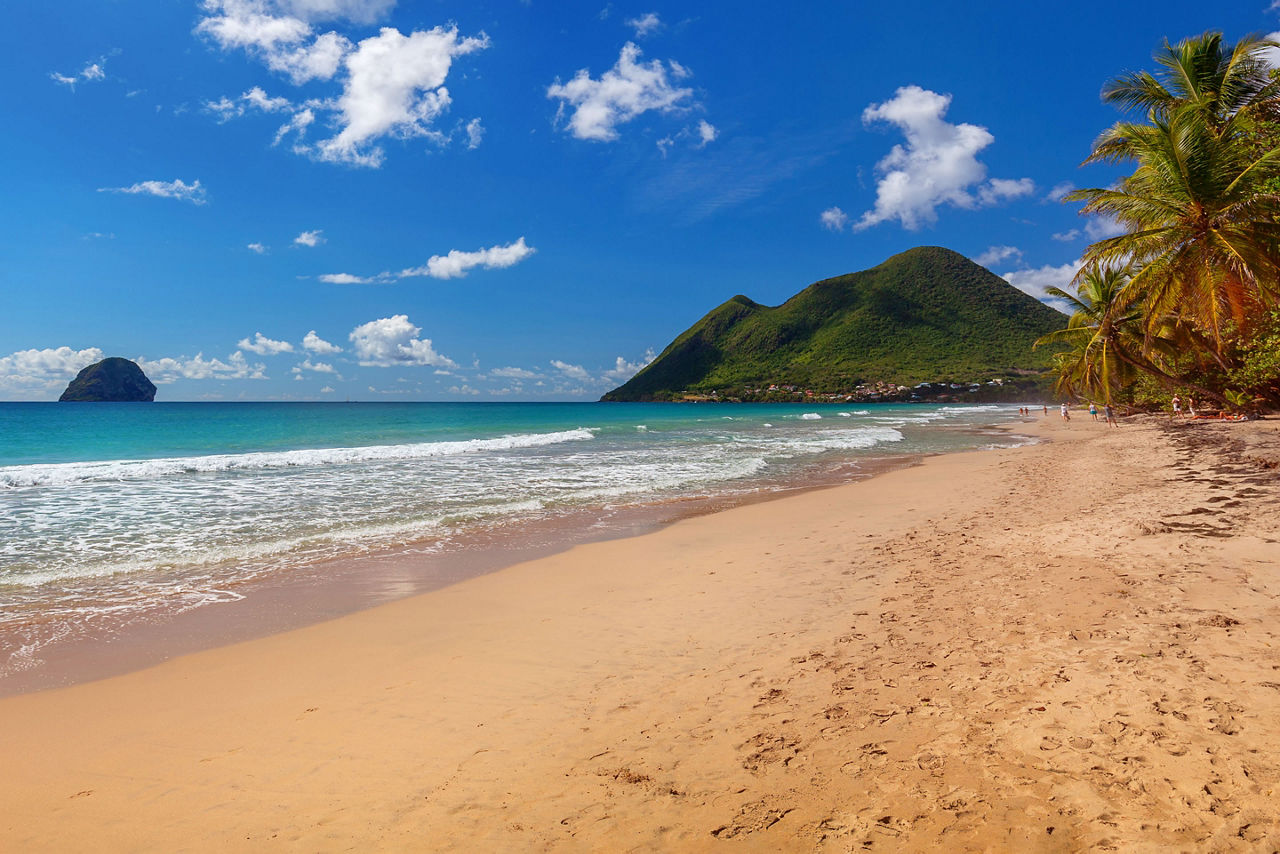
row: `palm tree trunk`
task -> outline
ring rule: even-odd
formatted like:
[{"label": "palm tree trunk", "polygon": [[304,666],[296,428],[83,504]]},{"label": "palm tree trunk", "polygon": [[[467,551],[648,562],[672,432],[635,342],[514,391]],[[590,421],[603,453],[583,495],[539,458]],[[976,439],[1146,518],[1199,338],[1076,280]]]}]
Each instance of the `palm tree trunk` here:
[{"label": "palm tree trunk", "polygon": [[1210,399],[1218,403],[1221,407],[1226,408],[1230,406],[1229,402],[1222,394],[1183,379],[1168,374],[1151,362],[1134,358],[1113,342],[1112,349],[1120,359],[1135,368],[1153,376],[1169,389],[1176,391],[1181,388],[1187,388],[1193,391],[1200,397]]}]

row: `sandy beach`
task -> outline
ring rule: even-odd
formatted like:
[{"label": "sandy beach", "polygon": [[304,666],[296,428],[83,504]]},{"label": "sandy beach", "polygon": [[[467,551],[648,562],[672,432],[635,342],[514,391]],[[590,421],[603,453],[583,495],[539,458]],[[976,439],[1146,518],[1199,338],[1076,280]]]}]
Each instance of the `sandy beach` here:
[{"label": "sandy beach", "polygon": [[1080,415],[1066,424],[1055,415],[1025,426],[1050,441],[1017,449],[945,455],[869,480],[682,521],[644,537],[590,544],[433,592],[302,629],[194,654],[127,675],[0,700],[0,849],[10,851],[420,850],[425,851],[967,851],[1276,851],[1280,841],[1280,422],[1192,423],[1147,418],[1114,430]]}]

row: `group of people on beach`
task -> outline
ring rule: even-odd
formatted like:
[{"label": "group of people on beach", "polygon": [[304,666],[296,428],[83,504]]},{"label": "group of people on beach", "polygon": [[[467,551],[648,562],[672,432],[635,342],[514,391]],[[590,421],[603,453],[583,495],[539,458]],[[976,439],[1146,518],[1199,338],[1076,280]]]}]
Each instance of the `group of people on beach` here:
[{"label": "group of people on beach", "polygon": [[[1115,416],[1113,407],[1108,403],[1103,406],[1104,416],[1108,425],[1118,427],[1118,422]],[[1060,410],[1062,419],[1070,422],[1070,405],[1066,402],[1062,402]],[[1099,411],[1097,405],[1090,400],[1089,407],[1089,412],[1095,422],[1099,419]],[[1019,411],[1020,415],[1029,417],[1032,411],[1032,407],[1020,407]],[[1048,405],[1042,405],[1042,415],[1048,416]]]}]

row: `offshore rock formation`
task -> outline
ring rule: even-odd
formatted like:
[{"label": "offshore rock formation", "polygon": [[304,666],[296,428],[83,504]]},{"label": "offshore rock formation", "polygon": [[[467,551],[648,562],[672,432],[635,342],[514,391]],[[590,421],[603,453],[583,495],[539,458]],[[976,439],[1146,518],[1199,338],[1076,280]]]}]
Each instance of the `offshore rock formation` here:
[{"label": "offshore rock formation", "polygon": [[150,402],[154,400],[157,388],[134,361],[117,357],[111,357],[84,368],[70,383],[58,400],[62,402]]}]

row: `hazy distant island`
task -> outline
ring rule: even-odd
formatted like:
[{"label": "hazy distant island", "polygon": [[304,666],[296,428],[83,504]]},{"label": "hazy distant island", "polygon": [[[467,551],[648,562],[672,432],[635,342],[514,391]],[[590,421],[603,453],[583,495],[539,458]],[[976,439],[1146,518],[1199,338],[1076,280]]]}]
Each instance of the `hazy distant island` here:
[{"label": "hazy distant island", "polygon": [[59,398],[59,402],[150,402],[154,400],[157,388],[146,376],[138,364],[128,359],[117,357],[110,357],[86,367],[72,380]]},{"label": "hazy distant island", "polygon": [[1065,325],[1065,316],[956,252],[940,247],[918,247],[892,257],[873,269],[816,282],[777,307],[767,307],[739,294],[716,308],[675,339],[654,361],[624,384],[601,397],[606,401],[795,401],[832,402],[960,399],[971,400],[1013,400],[1050,390],[1053,347],[1034,348],[1035,340]]}]

